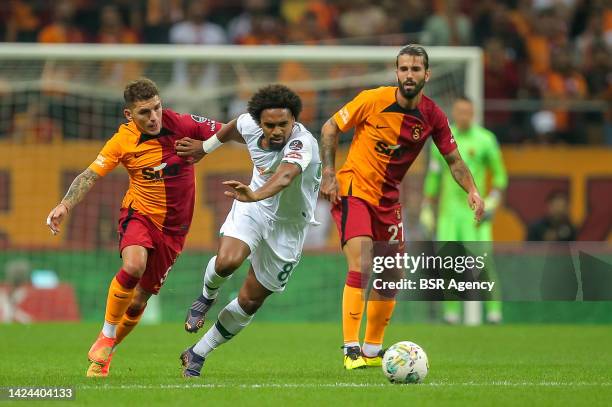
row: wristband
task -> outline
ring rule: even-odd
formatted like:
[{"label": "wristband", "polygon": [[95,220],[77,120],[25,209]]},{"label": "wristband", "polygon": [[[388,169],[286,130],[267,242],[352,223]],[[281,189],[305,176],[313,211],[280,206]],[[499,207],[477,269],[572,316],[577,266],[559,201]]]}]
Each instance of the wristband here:
[{"label": "wristband", "polygon": [[213,136],[203,142],[203,151],[208,154],[212,152],[223,144],[218,138],[217,135],[213,135]]}]

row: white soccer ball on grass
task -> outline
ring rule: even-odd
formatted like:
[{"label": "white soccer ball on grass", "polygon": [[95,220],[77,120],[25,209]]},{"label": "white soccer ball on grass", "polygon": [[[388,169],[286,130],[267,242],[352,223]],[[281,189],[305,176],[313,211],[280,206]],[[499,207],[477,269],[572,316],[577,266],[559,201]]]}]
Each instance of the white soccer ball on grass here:
[{"label": "white soccer ball on grass", "polygon": [[424,350],[418,345],[409,341],[403,341],[395,344],[388,348],[384,355],[382,363],[382,370],[391,383],[401,384],[416,383],[421,383],[425,378],[429,369],[428,358]]}]

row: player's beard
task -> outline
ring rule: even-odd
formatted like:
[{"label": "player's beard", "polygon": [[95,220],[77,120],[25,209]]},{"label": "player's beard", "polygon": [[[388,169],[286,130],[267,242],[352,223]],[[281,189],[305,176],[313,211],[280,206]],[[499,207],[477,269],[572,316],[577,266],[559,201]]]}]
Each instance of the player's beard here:
[{"label": "player's beard", "polygon": [[284,147],[286,143],[286,138],[283,137],[283,138],[277,141],[270,137],[268,140],[268,148],[271,150],[277,151],[281,151]]},{"label": "player's beard", "polygon": [[409,91],[404,88],[404,84],[400,82],[399,78],[398,81],[398,86],[399,90],[403,97],[407,99],[413,99],[422,90],[425,85],[425,80],[423,80],[419,82],[415,82],[415,85],[413,90]]},{"label": "player's beard", "polygon": [[283,148],[285,144],[284,142],[274,142],[270,140],[268,144],[270,150],[279,151],[281,151]]}]

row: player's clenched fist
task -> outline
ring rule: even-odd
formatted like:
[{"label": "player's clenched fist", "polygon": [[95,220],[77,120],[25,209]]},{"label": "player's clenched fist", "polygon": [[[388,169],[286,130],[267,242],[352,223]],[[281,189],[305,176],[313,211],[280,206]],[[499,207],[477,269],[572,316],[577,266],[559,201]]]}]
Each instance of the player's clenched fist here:
[{"label": "player's clenched fist", "polygon": [[68,212],[68,209],[64,203],[60,203],[50,212],[47,218],[46,223],[50,229],[54,236],[55,235],[60,232],[59,226]]},{"label": "player's clenched fist", "polygon": [[175,148],[179,157],[185,158],[189,158],[193,160],[193,162],[197,162],[203,158],[206,154],[203,147],[203,141],[189,138],[190,137],[183,137],[175,142]]},{"label": "player's clenched fist", "polygon": [[323,170],[320,191],[322,197],[330,202],[334,205],[338,200],[338,186],[335,171],[325,169],[327,170]]}]

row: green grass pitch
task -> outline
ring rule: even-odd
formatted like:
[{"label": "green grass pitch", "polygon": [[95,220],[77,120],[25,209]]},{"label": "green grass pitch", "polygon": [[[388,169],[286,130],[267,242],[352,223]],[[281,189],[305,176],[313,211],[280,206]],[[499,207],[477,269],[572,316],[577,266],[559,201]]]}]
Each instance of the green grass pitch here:
[{"label": "green grass pitch", "polygon": [[73,386],[76,390],[76,401],[37,401],[35,405],[165,406],[220,405],[336,405],[495,406],[538,405],[598,406],[612,404],[612,329],[608,326],[568,325],[521,325],[466,327],[454,327],[438,325],[391,325],[386,336],[387,345],[402,340],[411,340],[423,346],[429,356],[430,372],[423,385],[393,385],[388,383],[379,368],[347,372],[341,367],[340,325],[307,323],[261,323],[255,322],[234,339],[214,352],[206,362],[202,378],[186,380],[180,377],[178,354],[200,336],[186,334],[178,323],[138,327],[119,348],[114,358],[110,376],[106,379],[89,379],[84,377],[87,366],[86,353],[99,329],[99,324],[0,325],[0,386]]}]

